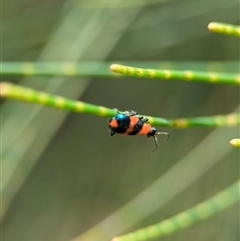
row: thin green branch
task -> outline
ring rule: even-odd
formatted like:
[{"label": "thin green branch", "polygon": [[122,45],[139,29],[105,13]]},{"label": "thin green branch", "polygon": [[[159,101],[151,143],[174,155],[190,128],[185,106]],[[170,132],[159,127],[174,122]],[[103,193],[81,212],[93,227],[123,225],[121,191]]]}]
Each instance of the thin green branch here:
[{"label": "thin green branch", "polygon": [[230,144],[234,147],[240,148],[240,138],[235,138],[237,139],[232,139],[230,142]]},{"label": "thin green branch", "polygon": [[[116,111],[102,106],[93,105],[85,102],[68,99],[60,96],[53,95],[38,91],[25,87],[20,86],[8,83],[0,83],[0,97],[5,98],[12,99],[41,105],[70,111],[74,112],[90,114],[103,117],[111,117],[116,115]],[[235,126],[240,124],[240,114],[236,113],[226,115],[221,115],[204,117],[200,117],[173,119],[173,120],[150,116],[146,116],[149,120],[148,122],[153,125],[177,128],[202,127],[214,127]]]},{"label": "thin green branch", "polygon": [[27,102],[55,108],[60,109],[66,110],[74,112],[90,114],[99,116],[108,117],[114,116],[117,113],[113,109],[105,108],[107,107],[98,106],[90,104],[80,101],[73,100],[61,97],[62,96],[53,95],[43,92],[34,90],[30,88],[20,86],[8,83],[0,83],[0,96],[3,98],[11,99],[19,101]]},{"label": "thin green branch", "polygon": [[149,240],[162,237],[168,235],[185,228],[190,226],[193,224],[210,217],[224,210],[225,209],[230,207],[236,203],[240,201],[240,191],[239,187],[240,183],[240,180],[239,180],[226,189],[215,195],[211,198],[203,202],[202,202],[190,209],[180,213],[172,218],[165,220],[161,222],[136,231],[131,233],[113,238],[112,241],[140,241]]},{"label": "thin green branch", "polygon": [[[58,76],[63,77],[98,77],[106,78],[113,77],[114,73],[109,70],[110,62],[2,62],[1,65],[0,72],[1,76],[16,76],[21,77],[25,76],[29,77],[33,76],[46,77]],[[194,70],[224,72],[234,72],[238,71],[239,67],[239,61],[214,62],[202,61],[187,62],[181,61],[169,61],[171,62],[163,61],[150,61],[146,62],[124,62],[125,65],[134,65],[145,68],[161,68],[176,69],[183,70],[187,68],[190,68]]]},{"label": "thin green branch", "polygon": [[150,1],[138,0],[134,0],[132,1],[124,1],[117,5],[112,2],[107,3],[109,4],[102,4],[98,2],[93,1],[93,2],[88,1],[86,2],[83,1],[78,3],[79,7],[83,8],[84,9],[112,9],[131,8],[135,8],[139,7],[144,6],[144,7],[153,5],[158,4],[162,2],[166,2],[171,0],[152,0],[149,2]]},{"label": "thin green branch", "polygon": [[224,115],[219,115],[202,117],[182,118],[172,120],[171,127],[180,128],[199,127],[218,127],[231,126],[235,126],[240,125],[240,114],[238,113],[230,113],[232,114]]},{"label": "thin green branch", "polygon": [[78,63],[76,62],[4,62],[0,64],[2,65],[1,72],[2,76],[26,76],[31,77],[29,76],[50,77],[54,76],[69,77],[109,77],[114,75],[109,70],[109,64],[98,62],[99,63],[89,62]]},{"label": "thin green branch", "polygon": [[150,69],[138,68],[115,64],[114,64],[110,66],[111,70],[116,73],[134,77],[144,78],[157,79],[174,80],[178,80],[190,82],[190,81],[195,82],[199,82],[215,84],[223,84],[240,85],[240,75],[236,73],[231,74],[229,73],[220,73],[208,72],[210,73],[205,72],[195,71],[186,71],[164,70]]},{"label": "thin green branch", "polygon": [[208,29],[212,32],[220,34],[229,35],[237,37],[240,37],[240,26],[228,24],[216,22],[212,22],[208,25]]}]

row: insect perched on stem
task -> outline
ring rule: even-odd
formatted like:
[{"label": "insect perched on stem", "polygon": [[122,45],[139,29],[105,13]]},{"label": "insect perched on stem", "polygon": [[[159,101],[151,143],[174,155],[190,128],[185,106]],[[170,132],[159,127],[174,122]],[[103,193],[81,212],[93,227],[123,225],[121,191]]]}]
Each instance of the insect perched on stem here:
[{"label": "insect perched on stem", "polygon": [[128,135],[137,135],[135,134],[143,135],[148,137],[152,137],[154,138],[155,148],[151,153],[155,152],[157,150],[158,146],[158,141],[156,135],[167,135],[167,141],[170,137],[169,133],[165,132],[157,132],[156,128],[152,127],[150,124],[146,123],[148,120],[146,117],[142,116],[138,116],[136,111],[132,111],[130,112],[126,111],[122,113],[115,109],[117,113],[115,117],[110,118],[109,121],[110,135],[112,136],[117,133],[117,134]]}]

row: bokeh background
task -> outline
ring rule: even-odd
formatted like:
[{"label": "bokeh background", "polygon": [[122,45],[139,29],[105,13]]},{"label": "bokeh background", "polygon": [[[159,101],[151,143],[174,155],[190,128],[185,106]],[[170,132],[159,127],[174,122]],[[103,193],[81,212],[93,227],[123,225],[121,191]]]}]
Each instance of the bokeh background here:
[{"label": "bokeh background", "polygon": [[[83,241],[106,241],[115,235],[128,232],[163,220],[191,207],[224,189],[239,179],[239,151],[230,147],[229,140],[240,135],[238,127],[217,129],[207,128],[199,128],[180,130],[159,127],[159,131],[168,131],[172,137],[168,143],[164,137],[159,137],[159,150],[153,155],[149,155],[154,146],[153,140],[143,137],[126,137],[118,136],[110,137],[106,119],[10,101],[1,102],[2,116],[1,126],[2,176],[2,241],[64,241],[73,239]],[[207,26],[209,22],[216,21],[234,24],[240,24],[240,6],[238,0],[227,1],[189,0],[114,0],[40,0],[2,0],[2,61],[63,61],[124,63],[128,61],[142,61],[146,64],[155,61],[159,61],[159,67],[175,68],[178,63],[187,61],[192,65],[186,64],[186,69],[200,69],[204,64],[205,70],[232,71],[239,72],[239,60],[240,48],[238,39],[209,33]],[[121,110],[136,110],[142,114],[171,118],[202,116],[232,113],[239,105],[239,89],[231,86],[194,83],[155,81],[125,77],[117,78],[113,76],[104,78],[4,78],[8,81],[66,97]],[[239,203],[209,219],[160,240],[167,241],[184,240],[207,241],[239,241]]]}]

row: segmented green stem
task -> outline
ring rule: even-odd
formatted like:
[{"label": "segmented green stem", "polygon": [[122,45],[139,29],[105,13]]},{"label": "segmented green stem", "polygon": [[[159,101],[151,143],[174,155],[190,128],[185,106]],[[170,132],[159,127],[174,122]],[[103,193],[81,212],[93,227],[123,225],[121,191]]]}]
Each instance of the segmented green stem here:
[{"label": "segmented green stem", "polygon": [[119,236],[112,239],[112,241],[140,241],[149,240],[162,237],[170,234],[180,230],[189,226],[195,223],[210,217],[216,214],[225,209],[230,207],[236,203],[240,200],[240,191],[239,187],[240,183],[239,179],[238,181],[223,191],[217,194],[211,198],[203,202],[202,202],[190,209],[180,213],[172,218],[165,220],[161,222],[125,235]]},{"label": "segmented green stem", "polygon": [[[38,104],[45,106],[76,112],[90,114],[103,117],[111,117],[116,115],[116,111],[102,106],[98,106],[87,103],[80,101],[72,100],[58,96],[49,94],[24,87],[8,83],[0,83],[0,96],[3,98],[13,99],[26,102]],[[150,116],[146,116],[149,120],[148,122],[153,125],[170,127],[177,128],[202,127],[216,127],[231,126],[235,126],[240,124],[240,113],[234,113],[227,115],[222,115],[203,117],[173,119],[173,120]]]},{"label": "segmented green stem", "polygon": [[235,126],[240,125],[240,114],[238,113],[230,113],[232,114],[224,115],[219,115],[202,117],[182,118],[172,120],[171,125],[171,127],[180,128],[199,127],[218,127],[231,126]]},{"label": "segmented green stem", "polygon": [[195,71],[186,71],[164,70],[150,69],[138,68],[115,64],[114,64],[110,66],[110,68],[113,72],[129,76],[143,78],[157,79],[174,80],[178,80],[192,82],[199,82],[215,84],[223,84],[240,85],[240,75],[236,73],[231,74],[225,73],[211,73]]},{"label": "segmented green stem", "polygon": [[105,108],[107,107],[98,106],[90,104],[80,101],[73,100],[54,95],[48,94],[44,92],[37,91],[30,88],[20,86],[8,83],[0,83],[0,97],[5,98],[12,99],[25,102],[38,104],[41,105],[70,111],[74,112],[83,113],[106,117],[110,117],[116,115],[116,113],[113,109]]},{"label": "segmented green stem", "polygon": [[216,22],[212,22],[208,25],[208,29],[212,32],[220,34],[229,35],[237,37],[240,37],[240,26],[239,26],[228,24]]},{"label": "segmented green stem", "polygon": [[230,142],[230,144],[234,147],[240,148],[240,139],[238,138],[234,139],[233,138]]}]

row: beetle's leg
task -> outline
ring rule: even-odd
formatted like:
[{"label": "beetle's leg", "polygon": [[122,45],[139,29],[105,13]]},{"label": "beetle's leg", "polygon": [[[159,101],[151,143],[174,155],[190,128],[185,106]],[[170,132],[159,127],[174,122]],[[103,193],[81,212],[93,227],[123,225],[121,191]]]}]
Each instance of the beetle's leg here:
[{"label": "beetle's leg", "polygon": [[118,113],[120,113],[118,109],[116,108],[114,108],[112,109]]},{"label": "beetle's leg", "polygon": [[133,109],[130,113],[129,111],[130,116],[133,116],[138,114],[138,112],[134,111]]},{"label": "beetle's leg", "polygon": [[158,141],[156,136],[153,136],[155,145],[155,149],[150,153],[152,154],[153,153],[157,150],[158,146]]},{"label": "beetle's leg", "polygon": [[143,117],[142,120],[143,123],[147,122],[149,119],[145,117]]},{"label": "beetle's leg", "polygon": [[111,130],[110,134],[112,137],[115,133],[113,130]]}]

